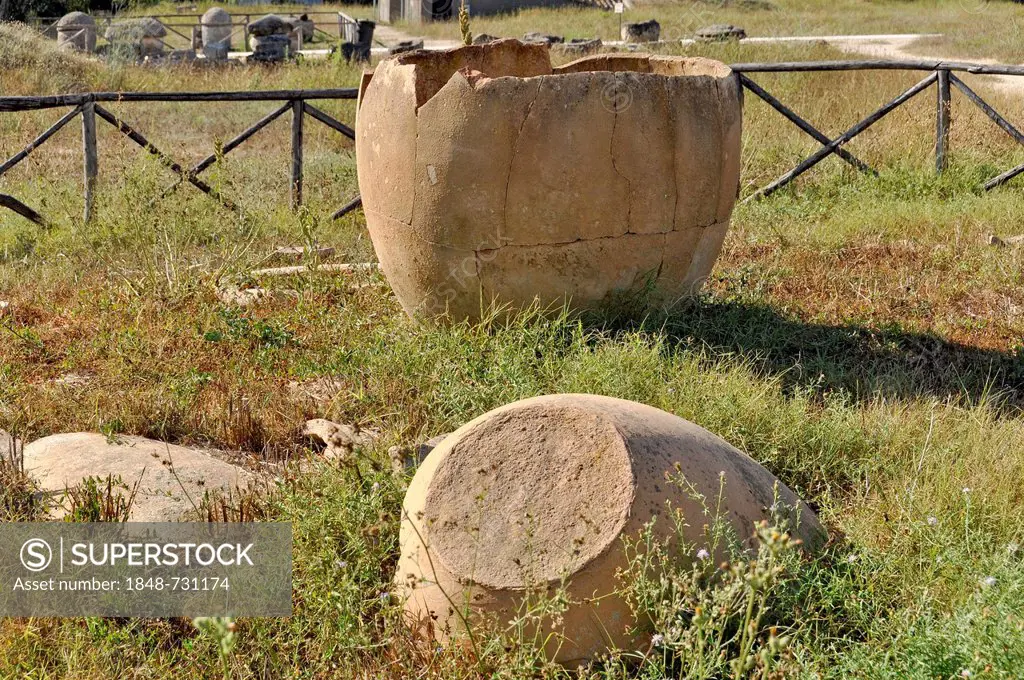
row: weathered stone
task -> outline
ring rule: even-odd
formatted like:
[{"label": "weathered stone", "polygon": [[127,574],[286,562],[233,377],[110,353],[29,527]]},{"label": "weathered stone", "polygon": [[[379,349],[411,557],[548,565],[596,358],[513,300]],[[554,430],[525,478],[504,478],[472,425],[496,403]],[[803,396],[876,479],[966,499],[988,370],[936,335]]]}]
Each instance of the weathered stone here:
[{"label": "weathered stone", "polygon": [[315,32],[315,23],[304,14],[298,17],[288,17],[287,21],[293,25],[293,30],[300,34],[304,43],[308,43],[313,40]]},{"label": "weathered stone", "polygon": [[424,45],[423,39],[417,39],[411,40],[402,41],[388,48],[388,55],[394,55],[423,49]]},{"label": "weathered stone", "polygon": [[275,249],[267,259],[274,262],[301,262],[307,259],[320,260],[325,260],[333,257],[336,251],[335,248],[323,246],[310,248],[302,246],[289,246]]},{"label": "weathered stone", "polygon": [[523,41],[527,43],[544,43],[550,45],[564,42],[564,37],[550,34],[546,34],[539,32],[529,32],[524,35]]},{"label": "weathered stone", "polygon": [[651,287],[651,304],[670,305],[698,290],[718,256],[737,193],[739,176],[741,101],[737,80],[725,65],[708,59],[635,55],[597,55],[551,69],[548,46],[503,40],[449,51],[411,53],[383,61],[364,81],[358,106],[356,140],[359,181],[368,228],[383,271],[405,311],[418,318],[478,319],[493,300],[519,310],[537,301],[544,307],[597,308],[619,292]]},{"label": "weathered stone", "polygon": [[91,375],[75,373],[71,372],[60,376],[52,380],[52,384],[62,387],[71,388],[75,388],[86,387],[94,381]]},{"label": "weathered stone", "polygon": [[57,41],[58,47],[87,52],[95,51],[97,35],[95,20],[90,15],[76,11],[64,15],[57,23]]},{"label": "weathered stone", "polygon": [[1024,245],[1024,235],[1019,235],[1003,237],[994,234],[990,234],[987,240],[988,245],[1003,247],[1010,246],[1017,246]]},{"label": "weathered stone", "polygon": [[321,418],[307,421],[303,429],[303,434],[307,437],[324,444],[326,448],[324,454],[327,459],[346,459],[350,457],[357,446],[368,446],[379,435],[375,432],[362,429],[356,425],[340,424]]},{"label": "weathered stone", "polygon": [[271,296],[270,292],[263,288],[258,287],[252,288],[239,288],[236,286],[226,286],[224,287],[218,287],[215,292],[217,297],[223,304],[241,307],[248,307],[267,299]]},{"label": "weathered stone", "polygon": [[[533,639],[550,641],[544,650],[553,660],[564,663],[596,658],[611,647],[635,651],[648,649],[650,643],[621,594],[616,572],[627,565],[623,538],[636,539],[654,517],[653,537],[670,548],[680,539],[712,553],[713,564],[729,557],[722,542],[713,542],[706,525],[721,518],[744,550],[756,549],[755,524],[761,521],[790,522],[790,531],[811,551],[823,544],[825,533],[813,512],[765,468],[712,433],[678,417],[646,405],[602,396],[570,394],[531,398],[488,412],[450,434],[429,454],[413,478],[403,505],[399,560],[395,580],[411,622],[429,621],[441,642],[463,634],[464,621],[450,603],[466,604],[470,626],[492,616],[503,625],[515,617],[528,590],[565,588],[571,602],[559,619],[527,634]],[[686,523],[680,528],[666,515],[669,507],[682,512]]]},{"label": "weathered stone", "polygon": [[372,272],[378,269],[378,263],[324,263],[313,265],[301,265],[266,268],[254,270],[249,274],[254,278],[284,276],[291,276],[303,274],[326,274],[330,273],[347,274],[358,272]]},{"label": "weathered stone", "polygon": [[621,39],[626,42],[633,43],[658,42],[660,38],[660,23],[653,19],[645,22],[629,23],[624,23],[621,30]]},{"label": "weathered stone", "polygon": [[231,15],[224,9],[214,6],[203,14],[200,21],[201,27],[201,40],[204,48],[212,48],[215,54],[219,55],[224,48],[230,49],[230,44],[233,28]]},{"label": "weathered stone", "polygon": [[388,454],[391,464],[392,472],[397,475],[403,474],[418,467],[432,450],[440,444],[448,434],[436,436],[421,444],[414,446],[393,446],[389,448]]},{"label": "weathered stone", "polygon": [[573,39],[564,43],[552,45],[552,52],[556,54],[582,56],[599,52],[603,44],[600,38],[592,39]]},{"label": "weathered stone", "polygon": [[[58,499],[66,489],[78,486],[88,477],[120,477],[130,490],[138,483],[138,492],[129,515],[130,521],[176,521],[186,512],[199,505],[206,491],[218,489],[229,491],[246,486],[251,481],[251,474],[239,467],[216,457],[207,451],[192,449],[134,436],[122,436],[111,439],[99,433],[72,433],[55,435],[34,441],[24,447],[25,470],[48,495]],[[56,508],[55,515],[62,515],[62,508]]]},{"label": "weathered stone", "polygon": [[286,35],[294,29],[294,25],[286,19],[280,16],[273,14],[268,14],[261,18],[248,24],[248,31],[251,37],[264,37],[276,35]]},{"label": "weathered stone", "polygon": [[499,40],[501,38],[485,33],[474,36],[472,43],[474,45],[481,45]]},{"label": "weathered stone", "polygon": [[249,39],[252,52],[250,59],[257,62],[274,63],[284,61],[292,50],[291,40],[287,34],[272,34],[263,36],[254,36]]},{"label": "weathered stone", "polygon": [[697,30],[695,34],[696,39],[703,42],[721,42],[731,40],[739,40],[745,38],[746,34],[744,29],[735,25],[725,24],[715,24]]}]

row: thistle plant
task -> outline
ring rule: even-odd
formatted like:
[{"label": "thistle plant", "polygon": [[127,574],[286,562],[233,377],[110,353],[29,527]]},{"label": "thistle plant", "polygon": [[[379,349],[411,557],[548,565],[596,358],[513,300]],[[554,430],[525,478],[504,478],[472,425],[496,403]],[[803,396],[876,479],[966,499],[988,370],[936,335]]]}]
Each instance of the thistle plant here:
[{"label": "thistle plant", "polygon": [[465,0],[461,0],[458,18],[463,44],[468,46],[472,44],[473,38],[470,29],[470,24],[469,11],[467,6]]}]

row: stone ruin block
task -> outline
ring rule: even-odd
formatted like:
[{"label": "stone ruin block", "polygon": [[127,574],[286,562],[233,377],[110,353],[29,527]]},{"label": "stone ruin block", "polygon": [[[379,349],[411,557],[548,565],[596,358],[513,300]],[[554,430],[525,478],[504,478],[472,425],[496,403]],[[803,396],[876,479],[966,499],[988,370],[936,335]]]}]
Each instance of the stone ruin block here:
[{"label": "stone ruin block", "polygon": [[291,20],[273,14],[269,14],[247,25],[250,37],[251,59],[256,62],[271,63],[281,62],[298,51],[298,38],[295,32],[295,26]]},{"label": "stone ruin block", "polygon": [[653,19],[645,22],[623,24],[621,31],[621,39],[628,43],[637,43],[658,42],[660,38],[660,23]]},{"label": "stone ruin block", "polygon": [[550,34],[546,34],[538,32],[529,32],[525,34],[524,33],[523,42],[528,43],[542,43],[550,45],[559,44],[565,41],[564,37]]},{"label": "stone ruin block", "polygon": [[293,26],[293,30],[298,32],[301,36],[302,42],[305,44],[310,42],[314,39],[315,31],[315,25],[314,21],[310,20],[306,14],[296,17],[289,17],[288,20]]},{"label": "stone ruin block", "polygon": [[254,36],[250,38],[250,44],[252,51],[251,59],[256,62],[271,63],[282,62],[288,57],[292,50],[291,40],[288,35],[276,34],[261,36]]},{"label": "stone ruin block", "polygon": [[575,38],[565,42],[552,45],[552,53],[579,57],[599,53],[603,45],[601,39],[597,38],[591,39],[581,38]]},{"label": "stone ruin block", "polygon": [[696,30],[695,39],[702,42],[722,42],[732,40],[740,40],[746,38],[745,30],[741,27],[729,24],[716,24]]}]

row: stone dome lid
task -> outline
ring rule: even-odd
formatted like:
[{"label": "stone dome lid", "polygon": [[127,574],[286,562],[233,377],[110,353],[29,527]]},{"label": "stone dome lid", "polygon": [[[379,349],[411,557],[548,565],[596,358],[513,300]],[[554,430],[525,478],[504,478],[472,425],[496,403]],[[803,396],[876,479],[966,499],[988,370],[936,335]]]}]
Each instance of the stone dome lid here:
[{"label": "stone dome lid", "polygon": [[66,27],[87,26],[95,26],[95,20],[91,15],[78,11],[74,11],[63,16],[57,23],[58,28]]},{"label": "stone dome lid", "polygon": [[204,25],[214,25],[231,24],[232,18],[228,11],[219,7],[212,7],[203,14],[201,18],[201,23]]}]

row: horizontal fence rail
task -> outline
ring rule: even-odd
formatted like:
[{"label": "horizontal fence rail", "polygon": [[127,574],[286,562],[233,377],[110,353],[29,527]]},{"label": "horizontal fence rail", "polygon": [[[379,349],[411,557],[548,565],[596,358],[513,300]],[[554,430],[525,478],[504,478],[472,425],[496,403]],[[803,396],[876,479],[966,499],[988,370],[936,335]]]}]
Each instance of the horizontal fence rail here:
[{"label": "horizontal fence rail", "polygon": [[[62,117],[15,155],[0,164],[0,178],[76,117],[82,117],[84,169],[85,221],[92,219],[93,193],[98,169],[95,131],[97,118],[109,124],[159,160],[178,177],[156,200],[167,196],[183,184],[190,184],[234,212],[238,207],[198,176],[277,118],[291,113],[291,206],[296,209],[302,202],[304,118],[310,117],[349,139],[355,139],[354,130],[308,102],[312,100],[357,99],[356,88],[328,89],[216,92],[103,92],[42,96],[0,96],[0,113],[71,107]],[[863,173],[878,175],[876,170],[844,148],[851,140],[931,86],[936,85],[936,132],[935,153],[936,171],[941,173],[948,165],[951,97],[955,88],[1019,144],[1024,145],[1024,135],[955,74],[962,73],[985,75],[1024,76],[1024,66],[979,64],[937,60],[854,60],[834,61],[760,63],[738,63],[731,66],[743,88],[758,97],[821,145],[819,149],[774,181],[751,194],[746,200],[760,200],[779,190],[833,154]],[[925,77],[834,138],[827,135],[752,79],[752,74],[853,71],[858,70],[897,70],[930,72]],[[171,159],[126,121],[117,118],[101,104],[108,103],[147,102],[251,102],[255,101],[284,102],[280,107],[264,116],[209,156],[188,169]],[[43,225],[46,218],[14,197],[0,193],[0,205]],[[1024,163],[985,182],[985,191],[997,187],[1024,173]],[[336,220],[363,205],[358,195],[332,214]]]},{"label": "horizontal fence rail", "polygon": [[334,89],[206,92],[99,92],[61,95],[35,96],[0,96],[0,112],[11,112],[82,105],[91,102],[102,103],[119,102],[238,102],[325,99],[356,99],[359,91],[354,88]]},{"label": "horizontal fence rail", "polygon": [[804,72],[870,70],[894,70],[955,71],[986,75],[1008,75],[1015,76],[1024,75],[1024,66],[990,64],[980,64],[964,62],[937,60],[837,60],[829,61],[754,63],[739,63],[731,65],[732,70],[745,73],[764,72]]}]

